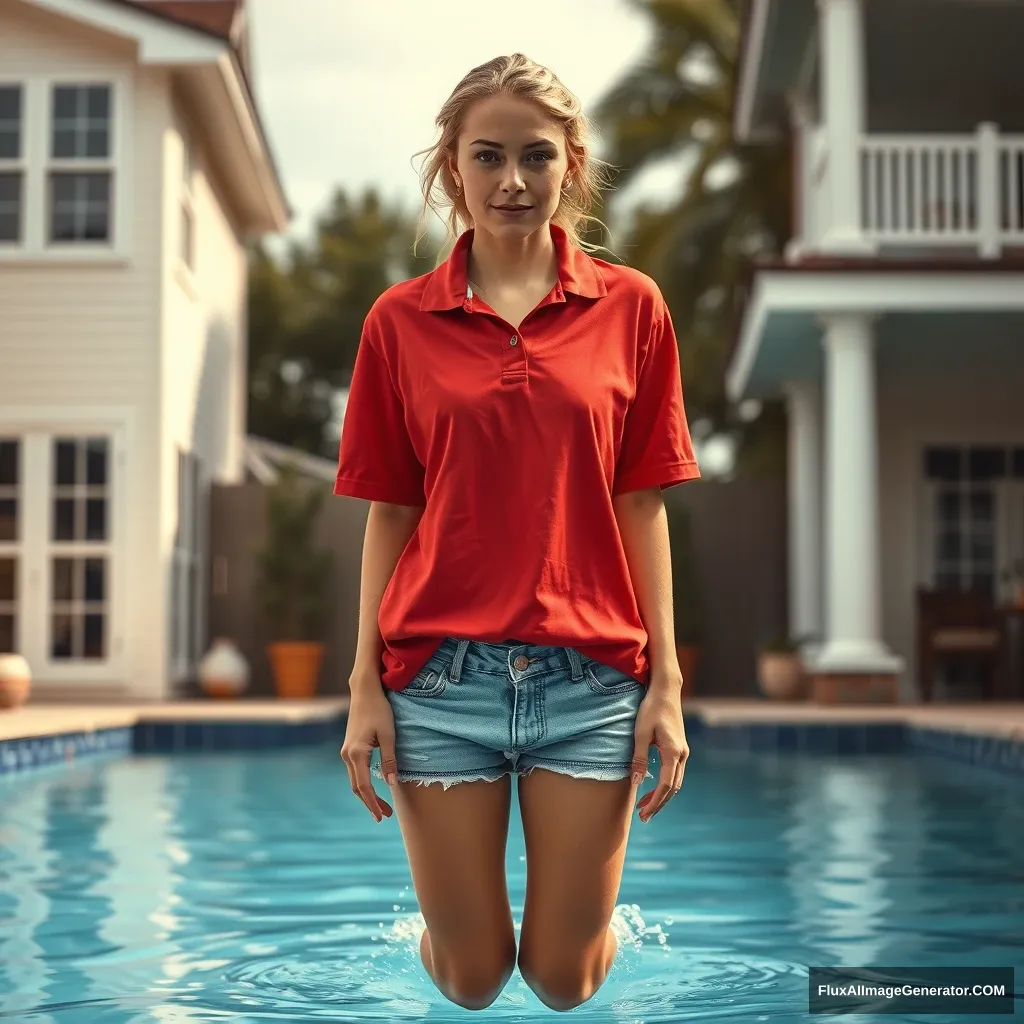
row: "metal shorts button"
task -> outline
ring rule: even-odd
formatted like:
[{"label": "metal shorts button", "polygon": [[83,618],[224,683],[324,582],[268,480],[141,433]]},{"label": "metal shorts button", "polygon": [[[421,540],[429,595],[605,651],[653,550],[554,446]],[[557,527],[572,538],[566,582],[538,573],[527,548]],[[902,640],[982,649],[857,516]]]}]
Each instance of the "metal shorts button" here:
[{"label": "metal shorts button", "polygon": [[517,336],[513,336],[510,340],[510,345],[514,346],[517,344],[518,340]]},{"label": "metal shorts button", "polygon": [[524,655],[520,655],[514,660],[513,665],[517,671],[525,671],[528,667],[531,660]]}]

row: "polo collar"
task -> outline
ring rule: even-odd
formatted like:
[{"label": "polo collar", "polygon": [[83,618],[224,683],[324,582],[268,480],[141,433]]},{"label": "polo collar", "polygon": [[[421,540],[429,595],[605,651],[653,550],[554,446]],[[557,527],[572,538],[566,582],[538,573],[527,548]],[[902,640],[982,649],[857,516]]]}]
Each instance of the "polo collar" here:
[{"label": "polo collar", "polygon": [[[467,263],[474,232],[470,227],[459,236],[449,257],[428,276],[419,308],[423,311],[447,310],[463,305],[466,300],[468,285]],[[562,291],[589,298],[599,298],[607,295],[607,287],[595,263],[586,252],[570,242],[565,229],[554,223],[548,223],[557,255],[559,283]]]}]

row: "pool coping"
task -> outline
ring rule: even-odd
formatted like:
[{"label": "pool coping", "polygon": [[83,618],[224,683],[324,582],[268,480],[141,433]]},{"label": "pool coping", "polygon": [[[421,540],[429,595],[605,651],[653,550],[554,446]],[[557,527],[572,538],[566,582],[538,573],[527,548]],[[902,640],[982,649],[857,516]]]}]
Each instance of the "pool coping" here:
[{"label": "pool coping", "polygon": [[[126,705],[34,704],[0,714],[0,776],[99,755],[166,754],[274,749],[342,740],[350,700],[343,696],[307,700],[198,700]],[[828,705],[760,700],[694,698],[685,703],[686,720],[691,749],[722,749],[842,755],[922,751],[1024,777],[1024,705],[963,704],[959,705]]]}]

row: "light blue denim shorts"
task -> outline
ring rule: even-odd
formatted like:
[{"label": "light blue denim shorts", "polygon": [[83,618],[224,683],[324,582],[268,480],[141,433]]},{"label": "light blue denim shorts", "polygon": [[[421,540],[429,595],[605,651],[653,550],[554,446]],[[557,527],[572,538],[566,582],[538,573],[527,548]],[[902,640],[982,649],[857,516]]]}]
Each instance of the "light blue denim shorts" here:
[{"label": "light blue denim shorts", "polygon": [[[621,671],[588,658],[572,648],[510,643],[494,644],[447,637],[404,691],[385,690],[394,714],[398,781],[441,782],[444,788],[465,781],[495,781],[507,774],[523,775],[537,767],[581,778],[612,780],[629,777],[634,749],[635,719],[647,687]],[[372,774],[382,780],[379,748],[373,749]]]}]

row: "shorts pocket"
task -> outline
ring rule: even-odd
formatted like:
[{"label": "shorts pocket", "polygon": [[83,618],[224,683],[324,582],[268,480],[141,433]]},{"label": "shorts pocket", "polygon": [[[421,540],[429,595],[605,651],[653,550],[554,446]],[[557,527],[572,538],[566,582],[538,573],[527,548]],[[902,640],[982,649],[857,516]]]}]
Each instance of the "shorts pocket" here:
[{"label": "shorts pocket", "polygon": [[424,698],[434,697],[440,695],[446,687],[448,680],[448,670],[446,666],[441,666],[431,658],[414,677],[405,688],[397,692],[411,697]]},{"label": "shorts pocket", "polygon": [[590,661],[584,665],[584,676],[591,690],[598,693],[607,694],[617,694],[643,687],[641,682],[617,669],[596,661]]}]

